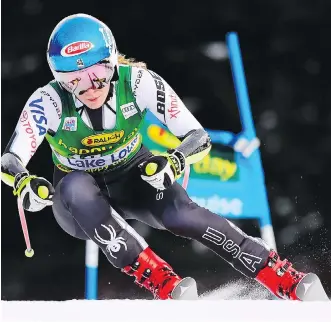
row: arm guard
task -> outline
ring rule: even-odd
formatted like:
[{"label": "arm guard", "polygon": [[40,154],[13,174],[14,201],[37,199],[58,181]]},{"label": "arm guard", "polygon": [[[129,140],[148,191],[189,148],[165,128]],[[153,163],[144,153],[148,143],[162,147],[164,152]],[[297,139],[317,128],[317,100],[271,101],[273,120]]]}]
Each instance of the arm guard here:
[{"label": "arm guard", "polygon": [[208,134],[204,129],[200,128],[195,130],[190,131],[185,137],[181,139],[182,143],[175,149],[184,154],[186,160],[186,164],[192,164],[197,162],[204,158],[209,152],[211,148],[211,140]]},{"label": "arm guard", "polygon": [[27,170],[22,164],[20,160],[17,156],[12,153],[8,152],[3,155],[1,159],[1,178],[3,182],[12,187],[14,186],[15,175],[19,173],[25,172],[29,172]]}]

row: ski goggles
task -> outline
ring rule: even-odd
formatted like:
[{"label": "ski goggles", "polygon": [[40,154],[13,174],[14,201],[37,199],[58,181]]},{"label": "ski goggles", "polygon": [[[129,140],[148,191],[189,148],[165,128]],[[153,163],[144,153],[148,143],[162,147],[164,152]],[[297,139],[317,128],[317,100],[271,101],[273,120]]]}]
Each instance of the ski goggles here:
[{"label": "ski goggles", "polygon": [[71,72],[54,72],[56,80],[60,82],[63,87],[70,92],[76,95],[81,95],[85,93],[88,89],[100,89],[106,86],[110,81],[114,73],[114,68],[110,61],[101,62],[85,69],[77,71]]}]

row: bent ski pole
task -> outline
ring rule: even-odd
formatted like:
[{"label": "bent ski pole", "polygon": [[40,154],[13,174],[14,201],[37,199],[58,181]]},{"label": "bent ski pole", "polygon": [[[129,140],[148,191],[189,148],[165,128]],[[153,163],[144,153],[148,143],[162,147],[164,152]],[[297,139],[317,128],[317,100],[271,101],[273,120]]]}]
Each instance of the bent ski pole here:
[{"label": "bent ski pole", "polygon": [[182,186],[186,191],[188,184],[190,172],[190,165],[189,165],[185,167],[184,177],[183,178]]},{"label": "bent ski pole", "polygon": [[24,236],[25,241],[26,245],[25,256],[29,258],[33,257],[34,253],[34,251],[31,247],[31,246],[28,229],[26,220],[25,213],[23,207],[22,201],[20,197],[18,197],[17,200],[18,209],[21,225]]}]

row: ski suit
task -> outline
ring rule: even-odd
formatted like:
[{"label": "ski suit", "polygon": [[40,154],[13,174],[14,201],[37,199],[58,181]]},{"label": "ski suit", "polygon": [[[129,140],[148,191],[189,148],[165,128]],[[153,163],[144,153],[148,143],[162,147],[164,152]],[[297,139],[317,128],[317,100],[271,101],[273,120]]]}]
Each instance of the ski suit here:
[{"label": "ski suit", "polygon": [[[146,241],[127,223],[125,219],[136,219],[158,229],[167,230],[176,235],[199,241],[217,254],[246,276],[254,278],[267,261],[270,250],[260,239],[248,236],[228,220],[201,207],[191,200],[184,189],[177,182],[162,192],[156,189],[141,179],[138,165],[153,155],[142,143],[140,128],[148,110],[156,116],[181,141],[191,133],[198,131],[200,135],[197,140],[192,141],[194,151],[199,154],[208,141],[208,136],[199,123],[164,79],[151,70],[127,65],[119,65],[119,79],[112,85],[105,104],[97,110],[92,110],[83,105],[75,96],[66,91],[54,81],[36,90],[28,100],[22,112],[14,133],[2,157],[2,172],[4,180],[7,184],[12,185],[15,174],[24,169],[45,138],[51,147],[54,164],[54,174],[53,183],[55,190],[53,201],[53,212],[56,220],[63,230],[74,237],[86,240],[91,239],[100,247],[109,260],[115,267],[122,268],[132,263],[141,251],[148,247]],[[190,153],[191,163],[198,161],[194,153]]]}]

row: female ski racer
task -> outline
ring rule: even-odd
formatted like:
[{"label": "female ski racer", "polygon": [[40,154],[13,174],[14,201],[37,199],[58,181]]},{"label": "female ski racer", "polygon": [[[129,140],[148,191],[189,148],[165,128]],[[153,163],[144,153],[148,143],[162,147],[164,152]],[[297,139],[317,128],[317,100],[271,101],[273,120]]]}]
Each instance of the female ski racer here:
[{"label": "female ski racer", "polygon": [[[151,291],[156,299],[197,299],[197,288],[194,278],[180,278],[168,263],[156,255],[143,238],[125,220],[136,219],[158,229],[167,230],[179,236],[199,241],[220,256],[243,274],[258,281],[278,297],[294,300],[311,300],[324,292],[317,275],[297,272],[287,260],[281,261],[277,253],[269,248],[261,239],[248,236],[228,220],[192,202],[186,192],[176,181],[183,174],[185,167],[202,159],[210,151],[211,143],[207,133],[164,79],[141,63],[118,54],[114,38],[110,30],[104,23],[89,15],[77,14],[67,17],[58,23],[50,37],[47,50],[47,59],[55,80],[36,90],[28,100],[20,116],[14,133],[2,157],[2,180],[13,188],[15,196],[20,197],[26,210],[36,212],[51,204],[55,218],[64,231],[74,237],[85,240],[91,239],[99,246],[111,264],[134,278],[137,284]],[[143,145],[140,130],[147,110],[154,114],[182,142],[179,146],[161,155],[154,155]],[[28,172],[26,166],[44,139],[48,140],[55,165],[53,183]]]}]

